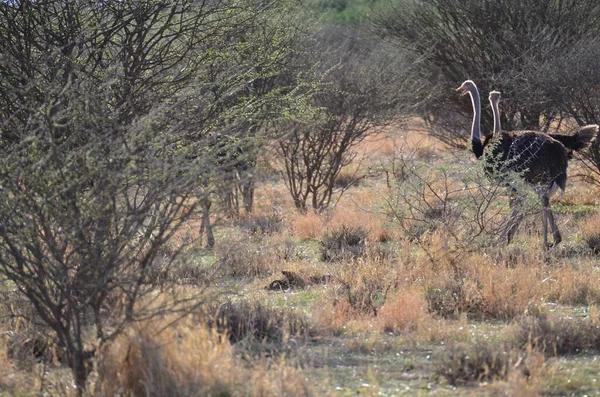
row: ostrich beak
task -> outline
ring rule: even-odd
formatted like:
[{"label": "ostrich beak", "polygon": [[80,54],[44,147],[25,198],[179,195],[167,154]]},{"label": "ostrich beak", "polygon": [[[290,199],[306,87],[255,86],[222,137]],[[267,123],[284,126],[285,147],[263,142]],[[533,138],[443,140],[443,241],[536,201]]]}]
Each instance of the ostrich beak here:
[{"label": "ostrich beak", "polygon": [[456,93],[457,92],[461,95],[459,96],[463,96],[468,92],[465,87],[461,85],[460,87],[456,89]]}]

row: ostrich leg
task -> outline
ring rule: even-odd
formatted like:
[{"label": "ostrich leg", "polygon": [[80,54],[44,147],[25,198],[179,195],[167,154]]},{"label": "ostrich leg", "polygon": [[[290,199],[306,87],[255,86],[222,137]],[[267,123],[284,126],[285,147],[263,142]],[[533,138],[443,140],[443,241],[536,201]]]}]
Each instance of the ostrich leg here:
[{"label": "ostrich leg", "polygon": [[522,203],[523,199],[518,193],[516,189],[513,189],[511,193],[510,204],[511,209],[512,207],[512,212],[507,223],[505,230],[503,234],[503,239],[506,239],[508,245],[512,241],[518,227],[524,217],[522,213]]},{"label": "ostrich leg", "polygon": [[[543,211],[544,229],[544,243],[547,248],[551,248],[557,245],[562,241],[562,237],[560,232],[557,226],[552,212],[550,208],[548,195],[543,195],[542,198]],[[553,236],[553,243],[549,244],[547,240],[547,225],[549,221],[551,229]]]},{"label": "ostrich leg", "polygon": [[543,234],[544,242],[544,248],[548,249],[549,248],[552,246],[548,243],[548,222],[549,218],[548,214],[548,210],[546,206],[547,197],[546,196],[542,196],[542,203],[543,207],[542,212]]}]

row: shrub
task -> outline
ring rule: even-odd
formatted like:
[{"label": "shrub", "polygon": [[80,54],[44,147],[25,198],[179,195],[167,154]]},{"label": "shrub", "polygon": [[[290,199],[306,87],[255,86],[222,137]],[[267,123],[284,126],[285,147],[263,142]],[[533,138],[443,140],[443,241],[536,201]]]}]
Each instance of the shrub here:
[{"label": "shrub", "polygon": [[535,349],[540,351],[547,355],[551,356],[580,353],[585,350],[600,351],[600,327],[588,318],[584,319],[557,317],[559,318],[553,318],[546,316],[540,317],[523,317],[516,324],[516,329],[514,332],[515,343],[519,346],[531,345]]},{"label": "shrub", "polygon": [[543,289],[534,287],[538,284],[539,277],[538,273],[529,267],[522,266],[512,269],[497,265],[485,257],[477,254],[470,255],[454,259],[445,264],[437,263],[437,269],[423,269],[430,272],[426,281],[426,288],[425,297],[429,311],[444,318],[455,318],[464,312],[469,318],[478,320],[491,319],[508,320],[532,310],[537,311],[537,304],[543,296]]},{"label": "shrub", "polygon": [[505,345],[494,345],[484,340],[480,340],[472,344],[458,343],[449,346],[434,368],[434,373],[438,376],[444,377],[451,385],[457,385],[463,383],[470,382],[491,381],[499,379],[505,379],[507,375],[512,361],[510,352]]},{"label": "shrub", "polygon": [[367,34],[360,34],[350,38],[346,35],[332,35],[328,32],[317,38],[321,47],[315,50],[314,42],[311,50],[304,53],[315,55],[315,71],[320,77],[316,80],[315,89],[306,98],[315,110],[300,120],[289,118],[273,127],[285,138],[278,140],[276,148],[282,160],[280,170],[297,209],[305,213],[310,208],[319,212],[326,210],[349,186],[345,184],[336,189],[336,179],[344,167],[367,156],[356,151],[359,144],[395,121],[406,118],[411,110],[409,104],[417,92],[424,91],[423,84],[416,84],[420,79],[419,59],[408,57],[406,52],[390,48],[382,41],[369,39]]},{"label": "shrub", "polygon": [[362,256],[365,252],[365,248],[368,235],[368,230],[361,227],[351,227],[342,225],[323,236],[321,241],[322,247],[322,260],[331,262],[349,260]]},{"label": "shrub", "polygon": [[439,360],[434,364],[434,372],[437,376],[445,378],[453,386],[473,382],[503,380],[507,379],[510,374],[516,372],[527,377],[541,367],[544,361],[540,353],[530,347],[522,350],[512,348],[507,344],[480,339],[470,343],[457,343],[450,345]]},{"label": "shrub", "polygon": [[41,333],[33,327],[27,327],[17,332],[10,332],[7,336],[6,340],[7,348],[7,357],[11,359],[18,367],[25,368],[33,368],[34,364],[38,362],[50,363],[54,361],[58,361],[64,359],[54,339],[48,336],[48,330]]},{"label": "shrub", "polygon": [[278,214],[270,214],[272,215],[254,216],[250,216],[244,217],[236,221],[235,225],[248,232],[253,235],[270,235],[281,232],[282,228],[283,228],[282,219]]},{"label": "shrub", "polygon": [[[3,352],[15,367],[26,370],[32,370],[36,364],[42,362],[46,364],[55,363],[63,360],[64,356],[49,328],[42,323],[32,304],[26,300],[19,291],[1,291],[0,296],[0,316],[3,320],[0,330],[0,346],[4,348]],[[0,288],[6,287],[0,283]]]},{"label": "shrub", "polygon": [[272,308],[259,303],[253,303],[245,301],[237,302],[229,301],[223,304],[212,306],[200,313],[200,321],[204,322],[227,336],[232,343],[238,343],[244,341],[251,343],[268,343],[277,348],[287,343],[289,337],[300,338],[308,337],[309,327],[308,319],[294,311]]},{"label": "shrub", "polygon": [[294,255],[295,246],[287,240],[278,236],[263,238],[242,233],[232,232],[224,243],[215,245],[215,253],[218,258],[217,264],[222,274],[245,277],[253,277],[267,275],[273,272],[274,264],[291,259]]},{"label": "shrub", "polygon": [[[471,108],[450,90],[468,77],[473,79],[487,89],[500,89],[514,99],[503,104],[502,122],[508,130],[515,129],[516,120],[525,129],[547,129],[556,118],[572,117],[582,124],[594,122],[594,114],[598,108],[596,91],[599,70],[590,54],[598,50],[597,40],[591,39],[597,36],[598,26],[594,23],[600,12],[597,2],[590,0],[547,1],[529,0],[516,2],[511,0],[482,1],[478,0],[425,0],[421,1],[398,1],[378,15],[376,22],[386,39],[396,40],[398,45],[410,47],[426,59],[423,72],[429,74],[431,81],[440,82],[443,88],[431,91],[427,113],[436,126],[443,127],[457,110],[470,119]],[[454,128],[455,122],[436,135],[449,144],[467,140],[466,127]],[[482,120],[484,133],[491,130],[492,121],[490,112],[484,109]],[[478,36],[475,42],[469,34],[464,34],[464,26]],[[567,93],[559,87],[571,87]],[[487,92],[482,92],[482,98],[487,97]],[[527,24],[517,23],[527,19]]]},{"label": "shrub", "polygon": [[393,263],[367,257],[351,262],[339,264],[333,277],[341,284],[335,291],[334,299],[344,303],[341,307],[347,306],[351,310],[358,314],[362,314],[377,315],[380,308],[384,303],[389,292],[396,286],[398,277],[393,267]]}]

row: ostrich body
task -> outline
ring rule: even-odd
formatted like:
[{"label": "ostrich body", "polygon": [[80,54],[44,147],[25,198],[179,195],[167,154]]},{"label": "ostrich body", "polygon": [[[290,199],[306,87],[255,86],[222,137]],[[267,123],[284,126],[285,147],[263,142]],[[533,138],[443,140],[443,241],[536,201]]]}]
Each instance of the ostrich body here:
[{"label": "ostrich body", "polygon": [[[498,103],[501,94],[495,90],[489,97],[494,115],[494,137],[486,137],[483,143],[481,142],[480,125],[480,114],[481,110],[478,89],[472,81],[467,80],[457,90],[462,95],[469,94],[473,103],[474,113],[471,135],[473,151],[477,158],[482,157],[486,148],[493,139],[494,143],[484,156],[486,173],[493,174],[499,172],[514,172],[520,175],[524,181],[532,186],[541,199],[543,208],[544,243],[545,247],[552,247],[559,243],[562,239],[549,205],[550,197],[559,189],[564,190],[566,186],[568,161],[573,151],[578,151],[586,147],[595,136],[598,130],[597,125],[583,127],[573,136],[555,134],[551,136],[538,131],[518,131],[506,132],[501,130]],[[513,197],[510,203],[513,210],[504,234],[509,244],[512,240],[519,224],[524,216],[519,212],[520,199],[513,187]],[[551,227],[553,236],[553,243],[548,245],[548,221]]]}]

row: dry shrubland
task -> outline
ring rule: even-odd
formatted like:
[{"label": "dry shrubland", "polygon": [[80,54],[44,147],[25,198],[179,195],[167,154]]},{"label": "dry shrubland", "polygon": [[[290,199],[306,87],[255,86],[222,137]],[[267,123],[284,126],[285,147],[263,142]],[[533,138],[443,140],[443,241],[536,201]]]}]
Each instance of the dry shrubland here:
[{"label": "dry shrubland", "polygon": [[[543,252],[535,207],[521,227],[516,242],[507,247],[500,245],[496,235],[507,213],[506,195],[473,173],[481,170],[471,162],[456,164],[454,158],[437,151],[436,167],[425,167],[413,148],[402,154],[400,143],[379,146],[378,161],[405,162],[403,177],[388,181],[383,172],[348,190],[336,207],[319,214],[293,212],[293,203],[277,194],[269,184],[256,192],[263,200],[255,212],[217,224],[217,244],[212,250],[190,249],[187,259],[161,277],[180,278],[182,287],[218,291],[214,300],[177,319],[166,315],[133,326],[97,353],[90,367],[90,390],[99,395],[247,395],[258,396],[335,394],[336,376],[320,368],[354,367],[357,357],[396,359],[403,375],[416,371],[435,387],[481,385],[491,393],[527,395],[544,394],[548,378],[556,379],[552,387],[568,390],[555,360],[570,355],[595,354],[600,348],[600,336],[596,306],[600,300],[600,274],[597,267],[598,214],[578,216],[563,201],[565,246]],[[55,341],[40,338],[50,332],[36,323],[31,307],[14,304],[21,299],[17,290],[7,290],[2,314],[13,319],[2,324],[0,371],[0,387],[14,394],[37,388],[69,391],[65,384],[64,362],[54,351]],[[368,374],[386,391],[387,376],[405,377],[379,373],[376,366]],[[266,289],[284,273],[289,281],[278,289]],[[581,318],[561,314],[591,307]],[[329,358],[328,349],[342,349],[338,358]],[[48,376],[30,377],[44,368]],[[424,345],[427,350],[427,360],[420,355]]]}]

